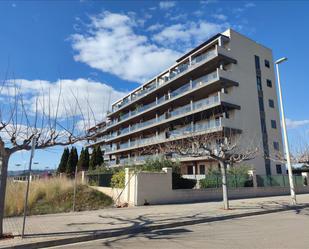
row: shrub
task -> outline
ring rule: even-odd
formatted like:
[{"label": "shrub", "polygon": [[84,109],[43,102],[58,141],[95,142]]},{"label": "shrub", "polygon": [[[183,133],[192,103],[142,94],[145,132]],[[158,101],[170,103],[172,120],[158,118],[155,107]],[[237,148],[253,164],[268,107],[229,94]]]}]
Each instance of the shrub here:
[{"label": "shrub", "polygon": [[[253,182],[249,179],[248,172],[251,168],[250,166],[246,165],[238,165],[240,166],[235,166],[228,169],[227,174],[227,186],[230,187],[249,187],[253,186]],[[205,177],[205,178],[200,180],[200,188],[217,188],[222,186],[222,181],[221,174],[219,169],[210,169],[208,173]]]},{"label": "shrub", "polygon": [[172,188],[175,189],[191,189],[195,187],[197,181],[194,179],[187,179],[182,177],[181,174],[177,173],[173,173],[172,176]]},{"label": "shrub", "polygon": [[111,179],[111,187],[114,188],[124,188],[125,186],[125,171],[121,170],[123,171],[120,171],[114,174]]},{"label": "shrub", "polygon": [[180,172],[180,167],[179,162],[175,162],[170,160],[163,157],[154,157],[156,158],[151,158],[146,160],[146,161],[143,165],[139,165],[134,167],[136,171],[143,171],[154,172],[158,172],[162,171],[162,168],[172,168],[173,172],[178,173]]}]

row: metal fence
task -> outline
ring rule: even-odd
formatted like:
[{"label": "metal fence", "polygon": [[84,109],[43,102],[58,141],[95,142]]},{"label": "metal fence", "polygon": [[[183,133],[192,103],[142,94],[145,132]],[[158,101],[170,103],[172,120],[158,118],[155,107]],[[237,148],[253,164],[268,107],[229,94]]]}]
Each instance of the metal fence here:
[{"label": "metal fence", "polygon": [[[227,175],[227,185],[229,188],[248,187],[253,187],[253,181],[247,176],[231,175]],[[209,176],[205,176],[205,178],[200,180],[199,182],[200,184],[200,188],[218,188],[222,187],[222,180],[221,176],[217,175],[207,175]]]},{"label": "metal fence", "polygon": [[107,173],[100,173],[94,174],[96,173],[92,173],[87,175],[88,177],[88,181],[89,185],[96,186],[107,187],[111,187],[111,181],[113,174]]},{"label": "metal fence", "polygon": [[[289,187],[289,180],[288,175],[276,175],[272,176],[266,175],[257,175],[257,186],[260,187]],[[301,176],[293,176],[294,184],[297,188],[298,187],[304,186],[304,178]]]}]

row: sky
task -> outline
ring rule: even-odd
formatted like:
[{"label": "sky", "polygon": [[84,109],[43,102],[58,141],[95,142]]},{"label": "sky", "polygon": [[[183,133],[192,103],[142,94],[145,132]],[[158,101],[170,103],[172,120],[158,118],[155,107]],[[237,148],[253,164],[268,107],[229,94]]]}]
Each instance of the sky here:
[{"label": "sky", "polygon": [[[280,66],[289,137],[292,145],[309,134],[309,113],[307,99],[309,88],[307,73],[307,61],[309,54],[306,44],[309,38],[308,28],[309,20],[309,1],[218,1],[214,0],[184,1],[98,1],[83,0],[57,1],[7,1],[1,0],[0,8],[0,79],[13,80],[27,94],[29,109],[33,104],[33,96],[43,88],[55,94],[60,81],[65,93],[74,89],[82,101],[89,100],[97,119],[102,120],[111,103],[135,88],[172,64],[182,54],[206,40],[213,35],[226,29],[231,28],[272,49],[274,58],[288,57],[288,61]],[[63,148],[57,147],[35,152],[35,168],[54,168],[58,165]],[[26,168],[30,153],[22,151],[12,155],[9,164],[9,170],[18,170]]]}]

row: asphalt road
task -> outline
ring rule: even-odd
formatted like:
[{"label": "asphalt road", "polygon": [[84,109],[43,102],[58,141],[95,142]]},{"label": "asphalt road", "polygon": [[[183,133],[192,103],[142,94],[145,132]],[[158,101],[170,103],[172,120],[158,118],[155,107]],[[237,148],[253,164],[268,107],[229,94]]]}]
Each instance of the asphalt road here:
[{"label": "asphalt road", "polygon": [[298,211],[289,211],[277,213],[230,220],[214,222],[197,225],[187,226],[153,231],[148,233],[100,240],[63,246],[54,248],[74,249],[85,248],[89,249],[122,248],[136,249],[143,248],[185,249],[196,248],[236,249],[245,248],[263,248],[267,249],[276,248],[284,248],[295,249],[300,248],[305,249],[309,249],[309,208]]}]

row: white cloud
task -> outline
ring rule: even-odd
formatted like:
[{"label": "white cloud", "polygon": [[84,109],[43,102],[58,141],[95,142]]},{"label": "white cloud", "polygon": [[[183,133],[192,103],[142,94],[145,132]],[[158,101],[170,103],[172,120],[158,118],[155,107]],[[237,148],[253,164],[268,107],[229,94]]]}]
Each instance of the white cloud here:
[{"label": "white cloud", "polygon": [[164,45],[171,45],[183,47],[187,48],[187,49],[197,45],[201,42],[206,40],[212,35],[221,31],[226,28],[227,24],[218,24],[205,21],[201,21],[197,22],[189,22],[182,24],[176,24],[169,26],[165,28],[160,32],[153,36],[155,41]]},{"label": "white cloud", "polygon": [[150,25],[147,29],[147,31],[153,32],[151,31],[157,31],[163,28],[164,26],[164,25],[157,23],[152,25]]},{"label": "white cloud", "polygon": [[[107,85],[106,84],[88,79],[79,78],[74,80],[70,79],[64,79],[53,82],[42,80],[33,80],[19,79],[7,81],[11,89],[9,94],[3,92],[2,95],[12,96],[13,89],[15,86],[22,95],[25,101],[26,108],[29,110],[29,114],[34,113],[37,108],[39,113],[48,112],[47,108],[51,106],[50,116],[55,117],[57,113],[58,118],[64,118],[68,115],[73,115],[71,107],[76,108],[76,99],[77,97],[81,110],[77,110],[78,113],[82,112],[85,115],[91,115],[90,119],[101,120],[103,119],[112,102],[124,96],[125,92],[118,91]],[[58,112],[56,112],[58,100],[60,104],[59,107]],[[36,102],[38,99],[38,104],[36,109]],[[93,112],[95,118],[90,112]]]},{"label": "white cloud", "polygon": [[134,19],[126,15],[107,12],[103,12],[102,14],[91,18],[90,31],[88,34],[74,34],[72,37],[72,44],[73,48],[77,53],[74,57],[76,61],[83,62],[96,69],[113,74],[123,79],[131,81],[143,82],[149,79],[170,65],[181,54],[174,50],[166,48],[161,48],[151,43],[147,37],[143,35],[136,34],[134,30],[137,24]]},{"label": "white cloud", "polygon": [[244,3],[243,7],[240,7],[233,9],[233,12],[238,13],[244,12],[246,9],[252,8],[256,6],[254,3],[250,2],[245,4]]},{"label": "white cloud", "polygon": [[212,16],[217,19],[221,21],[223,21],[227,20],[227,16],[226,16],[222,14],[213,14]]},{"label": "white cloud", "polygon": [[303,126],[309,125],[309,120],[296,120],[286,119],[286,122],[287,128],[291,129],[298,128],[302,127]]},{"label": "white cloud", "polygon": [[162,1],[159,3],[159,7],[162,9],[168,9],[173,8],[176,4],[176,2],[174,1]]},{"label": "white cloud", "polygon": [[250,2],[245,4],[245,8],[249,8],[257,6],[253,3],[251,2]]},{"label": "white cloud", "polygon": [[171,15],[167,16],[167,18],[168,16],[170,20],[174,21],[183,20],[187,19],[188,15],[183,13],[183,14],[174,15],[169,13],[167,13]]},{"label": "white cloud", "polygon": [[203,4],[207,5],[208,4],[216,3],[219,1],[215,0],[201,0],[200,3]]}]

